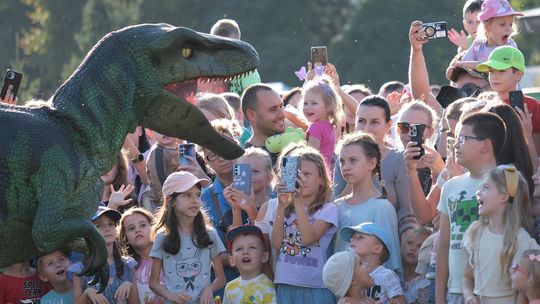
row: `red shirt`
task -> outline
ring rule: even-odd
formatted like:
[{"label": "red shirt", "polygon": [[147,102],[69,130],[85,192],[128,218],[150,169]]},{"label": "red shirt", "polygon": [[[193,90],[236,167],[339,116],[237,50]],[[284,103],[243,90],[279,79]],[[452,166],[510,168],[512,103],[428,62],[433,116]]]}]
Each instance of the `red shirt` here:
[{"label": "red shirt", "polygon": [[27,303],[38,303],[40,298],[50,290],[49,284],[41,281],[36,271],[36,273],[28,277],[15,277],[3,274],[0,274],[0,303],[12,304]]},{"label": "red shirt", "polygon": [[[533,133],[540,133],[540,102],[534,98],[530,97],[531,96],[524,95],[524,104],[526,104],[528,109],[532,116],[532,121]],[[509,99],[505,99],[504,102],[505,104],[510,105],[510,103]]]}]

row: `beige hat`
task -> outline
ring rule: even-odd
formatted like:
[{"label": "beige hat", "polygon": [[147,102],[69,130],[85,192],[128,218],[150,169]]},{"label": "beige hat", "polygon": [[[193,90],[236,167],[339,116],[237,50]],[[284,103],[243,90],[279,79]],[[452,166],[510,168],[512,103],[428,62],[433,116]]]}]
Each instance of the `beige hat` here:
[{"label": "beige hat", "polygon": [[328,259],[323,268],[323,280],[326,287],[333,293],[340,298],[345,296],[351,284],[354,272],[357,254],[350,250],[345,250],[347,251],[337,252]]},{"label": "beige hat", "polygon": [[164,196],[169,196],[175,193],[180,193],[184,192],[188,190],[197,184],[207,180],[198,178],[190,172],[184,171],[178,171],[180,172],[175,172],[169,175],[165,181],[163,185],[162,190]]}]

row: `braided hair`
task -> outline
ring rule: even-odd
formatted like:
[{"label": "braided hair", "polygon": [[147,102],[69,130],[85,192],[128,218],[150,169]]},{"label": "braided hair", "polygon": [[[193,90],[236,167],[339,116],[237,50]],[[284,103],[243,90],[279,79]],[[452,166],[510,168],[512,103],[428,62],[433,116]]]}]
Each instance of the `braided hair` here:
[{"label": "braided hair", "polygon": [[384,184],[384,180],[382,180],[381,167],[381,161],[382,157],[380,149],[373,136],[367,132],[361,131],[356,131],[356,132],[349,134],[344,135],[340,141],[338,145],[338,150],[340,150],[344,147],[354,145],[358,145],[363,149],[365,156],[369,159],[376,159],[376,165],[372,173],[377,175],[379,184],[381,187],[381,194],[380,198],[383,199],[387,198],[387,191]]}]

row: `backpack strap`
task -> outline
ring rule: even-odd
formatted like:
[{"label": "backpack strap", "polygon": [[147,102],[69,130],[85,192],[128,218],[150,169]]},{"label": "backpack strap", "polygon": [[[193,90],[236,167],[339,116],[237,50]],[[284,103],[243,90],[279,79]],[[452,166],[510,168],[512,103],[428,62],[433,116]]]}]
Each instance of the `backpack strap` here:
[{"label": "backpack strap", "polygon": [[158,145],[156,148],[155,153],[155,164],[158,178],[161,185],[163,185],[166,179],[164,167],[164,152],[163,147],[162,147]]},{"label": "backpack strap", "polygon": [[221,222],[223,216],[221,210],[217,196],[214,190],[214,184],[213,184],[209,187],[210,193],[211,193],[214,206],[218,218],[218,222]]}]

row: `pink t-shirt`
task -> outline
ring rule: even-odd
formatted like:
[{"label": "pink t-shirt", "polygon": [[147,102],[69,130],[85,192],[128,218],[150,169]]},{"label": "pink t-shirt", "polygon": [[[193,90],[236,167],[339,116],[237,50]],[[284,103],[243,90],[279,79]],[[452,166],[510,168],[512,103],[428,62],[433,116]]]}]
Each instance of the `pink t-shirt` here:
[{"label": "pink t-shirt", "polygon": [[328,169],[332,171],[332,160],[336,143],[336,135],[334,126],[330,122],[326,121],[318,121],[311,124],[307,131],[307,138],[309,141],[310,135],[318,139],[320,143],[320,151],[324,158]]}]

